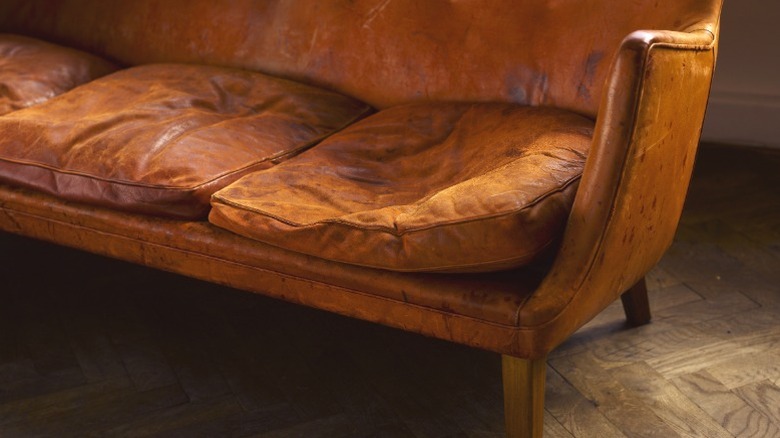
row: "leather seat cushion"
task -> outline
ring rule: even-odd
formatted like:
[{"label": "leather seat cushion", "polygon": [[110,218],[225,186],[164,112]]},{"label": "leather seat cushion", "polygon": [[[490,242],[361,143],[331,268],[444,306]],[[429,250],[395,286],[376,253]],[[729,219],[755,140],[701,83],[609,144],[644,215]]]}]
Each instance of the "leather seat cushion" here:
[{"label": "leather seat cushion", "polygon": [[209,208],[209,197],[213,192],[249,172],[267,168],[305,149],[367,114],[371,109],[365,104],[332,92],[254,72],[207,66],[166,64],[141,66],[117,72],[80,87],[40,105],[11,113],[0,119],[0,181],[41,190],[66,199],[142,213],[190,219],[205,218]]},{"label": "leather seat cushion", "polygon": [[555,109],[499,104],[422,103],[388,109],[362,120],[301,155],[270,170],[248,175],[214,194],[209,219],[214,224],[250,238],[295,251],[346,263],[400,271],[429,271],[468,272],[507,269],[527,264],[556,245],[569,212],[591,141],[594,122],[579,115]]},{"label": "leather seat cushion", "polygon": [[116,66],[108,61],[81,51],[44,42],[36,39],[10,34],[0,34],[0,115],[38,104],[73,88],[116,70]]}]

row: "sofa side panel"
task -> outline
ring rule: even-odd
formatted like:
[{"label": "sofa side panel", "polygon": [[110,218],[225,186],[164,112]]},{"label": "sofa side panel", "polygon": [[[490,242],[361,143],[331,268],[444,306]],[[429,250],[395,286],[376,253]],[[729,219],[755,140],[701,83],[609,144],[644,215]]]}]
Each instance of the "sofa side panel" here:
[{"label": "sofa side panel", "polygon": [[[637,69],[634,87],[617,88],[605,104],[607,113],[625,105],[629,106],[603,118],[595,140],[597,148],[587,165],[564,239],[564,243],[551,273],[517,316],[520,324],[526,326],[546,326],[560,342],[616,299],[650,270],[658,261],[671,243],[680,217],[692,170],[708,96],[715,56],[715,44],[688,45],[653,41],[653,36],[636,34],[637,40],[627,42],[625,59],[617,64],[616,72]],[[702,34],[700,41],[712,40],[712,35]]]}]

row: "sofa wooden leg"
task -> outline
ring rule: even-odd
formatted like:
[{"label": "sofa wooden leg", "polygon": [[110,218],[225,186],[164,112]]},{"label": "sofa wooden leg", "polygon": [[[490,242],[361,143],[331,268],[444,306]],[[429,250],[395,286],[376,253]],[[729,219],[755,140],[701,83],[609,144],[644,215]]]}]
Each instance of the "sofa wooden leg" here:
[{"label": "sofa wooden leg", "polygon": [[628,324],[635,327],[647,324],[651,319],[651,315],[645,279],[644,277],[632,287],[621,295],[621,299],[626,316]]},{"label": "sofa wooden leg", "polygon": [[541,438],[543,433],[545,380],[546,368],[546,358],[533,360],[523,359],[502,355],[502,364],[506,434],[507,438]]}]

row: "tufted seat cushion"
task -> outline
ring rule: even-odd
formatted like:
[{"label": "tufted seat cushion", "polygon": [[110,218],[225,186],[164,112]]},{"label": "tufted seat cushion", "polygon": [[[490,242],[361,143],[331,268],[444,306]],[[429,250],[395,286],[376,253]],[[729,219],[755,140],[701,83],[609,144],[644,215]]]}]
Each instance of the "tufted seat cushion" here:
[{"label": "tufted seat cushion", "polygon": [[11,113],[0,119],[0,181],[30,187],[64,198],[130,211],[191,219],[204,218],[209,208],[209,197],[216,190],[249,172],[270,167],[318,142],[324,137],[343,128],[371,111],[367,105],[341,95],[309,86],[248,71],[206,66],[169,64],[142,66],[120,71],[80,87],[40,105]]},{"label": "tufted seat cushion", "polygon": [[36,39],[10,34],[0,34],[0,115],[38,104],[73,88],[116,70],[116,66],[110,62],[87,53],[41,41]]},{"label": "tufted seat cushion", "polygon": [[214,194],[209,221],[236,233],[280,247],[340,262],[401,271],[438,271],[461,272],[507,269],[529,263],[556,243],[568,215],[591,141],[593,122],[587,118],[560,110],[503,104],[426,103],[390,108],[360,121],[303,154],[268,171],[250,174]]}]

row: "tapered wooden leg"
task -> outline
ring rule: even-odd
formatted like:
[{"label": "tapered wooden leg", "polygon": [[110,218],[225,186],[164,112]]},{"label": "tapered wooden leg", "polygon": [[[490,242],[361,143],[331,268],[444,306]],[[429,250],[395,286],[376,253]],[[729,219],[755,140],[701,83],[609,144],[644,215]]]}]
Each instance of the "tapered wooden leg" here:
[{"label": "tapered wooden leg", "polygon": [[644,276],[640,281],[627,291],[622,294],[621,298],[628,324],[632,326],[640,326],[649,323],[651,319],[651,315],[645,279]]},{"label": "tapered wooden leg", "polygon": [[541,438],[543,434],[546,359],[527,360],[503,355],[502,361],[506,434],[507,438]]}]

